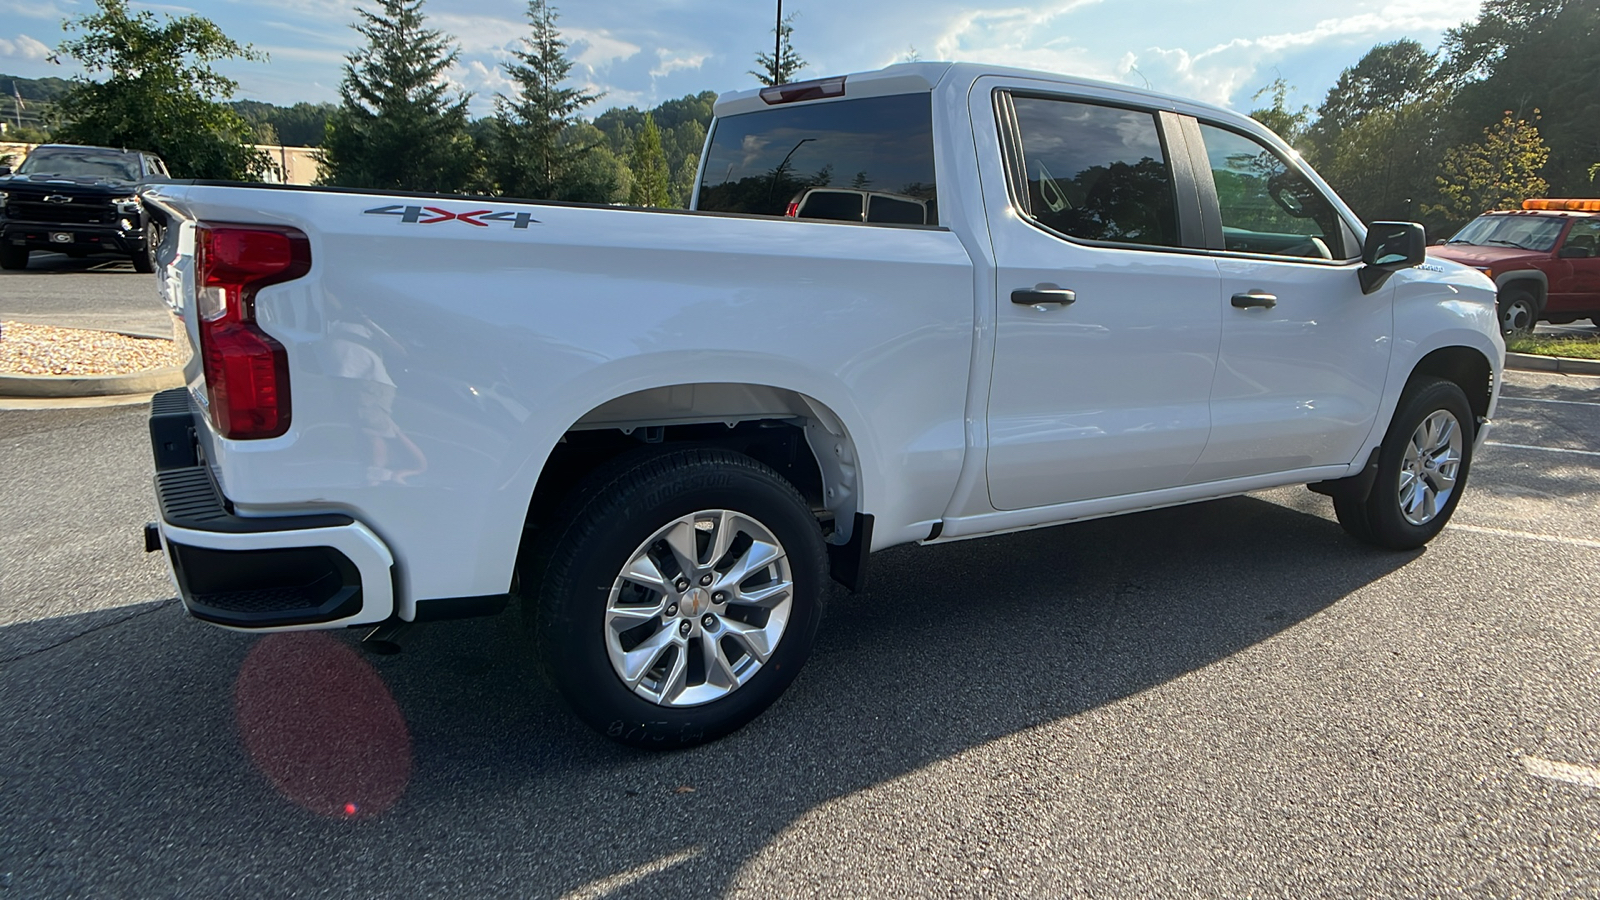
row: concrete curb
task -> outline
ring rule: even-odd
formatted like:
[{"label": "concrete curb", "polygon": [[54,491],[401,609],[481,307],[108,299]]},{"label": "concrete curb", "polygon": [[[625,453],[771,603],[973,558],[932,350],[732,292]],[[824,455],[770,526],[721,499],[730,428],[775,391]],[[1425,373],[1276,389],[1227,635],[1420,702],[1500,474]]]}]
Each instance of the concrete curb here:
[{"label": "concrete curb", "polygon": [[181,366],[120,375],[104,376],[56,376],[0,375],[0,398],[19,399],[55,399],[139,395],[150,395],[169,388],[182,386],[186,383]]},{"label": "concrete curb", "polygon": [[1579,359],[1506,352],[1506,368],[1528,371],[1555,372],[1565,374],[1600,375],[1600,360]]}]

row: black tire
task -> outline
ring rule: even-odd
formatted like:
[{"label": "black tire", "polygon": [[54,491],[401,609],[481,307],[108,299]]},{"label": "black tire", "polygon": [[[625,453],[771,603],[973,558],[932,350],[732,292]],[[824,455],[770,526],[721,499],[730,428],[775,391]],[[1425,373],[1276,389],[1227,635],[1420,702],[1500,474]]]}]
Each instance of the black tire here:
[{"label": "black tire", "polygon": [[1537,298],[1532,292],[1521,288],[1513,288],[1503,293],[1499,298],[1498,307],[1503,335],[1510,337],[1518,337],[1530,334],[1538,323],[1541,312]]},{"label": "black tire", "polygon": [[131,258],[135,272],[148,275],[156,270],[156,253],[161,237],[160,229],[152,222],[147,222],[144,228],[144,247],[134,253]]},{"label": "black tire", "polygon": [[[1366,497],[1335,496],[1335,511],[1344,530],[1363,542],[1393,550],[1410,550],[1423,546],[1445,527],[1459,502],[1468,480],[1476,424],[1467,398],[1459,386],[1444,379],[1418,376],[1407,386],[1379,452],[1377,474]],[[1453,415],[1462,443],[1454,482],[1447,497],[1430,519],[1420,523],[1411,521],[1402,507],[1402,476],[1405,472],[1407,447],[1424,422],[1441,411]]]},{"label": "black tire", "polygon": [[1373,533],[1367,519],[1367,497],[1354,497],[1347,493],[1333,495],[1333,502],[1336,516],[1340,524],[1347,533],[1363,543],[1376,544]]},{"label": "black tire", "polygon": [[[720,738],[744,726],[776,701],[796,676],[809,655],[821,617],[821,595],[826,574],[825,548],[819,525],[806,500],[773,470],[741,454],[718,449],[681,449],[627,457],[600,469],[572,493],[533,555],[534,576],[523,580],[538,584],[529,612],[542,667],[581,720],[605,736],[624,744],[649,749],[685,748]],[[726,694],[699,705],[674,707],[649,699],[628,686],[614,666],[608,644],[607,608],[622,571],[651,537],[673,522],[705,510],[731,510],[759,521],[785,550],[792,590],[788,620],[768,659]],[[664,660],[683,652],[687,667],[699,653],[701,682],[693,681],[693,670],[684,676],[687,683],[711,686],[706,650],[690,651],[687,642],[682,650],[667,651]],[[641,627],[665,633],[691,627],[700,635],[696,610],[687,621],[649,618]]]},{"label": "black tire", "polygon": [[29,248],[12,245],[0,245],[0,269],[9,270],[24,270],[27,266],[30,253]]}]

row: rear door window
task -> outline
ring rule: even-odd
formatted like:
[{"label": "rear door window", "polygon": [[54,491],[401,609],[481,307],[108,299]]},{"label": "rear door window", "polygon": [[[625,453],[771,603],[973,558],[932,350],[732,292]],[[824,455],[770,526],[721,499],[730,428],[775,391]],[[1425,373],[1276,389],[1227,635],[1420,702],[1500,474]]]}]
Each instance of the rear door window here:
[{"label": "rear door window", "polygon": [[[707,154],[697,209],[718,212],[862,221],[863,204],[883,193],[903,204],[896,210],[870,203],[866,217],[868,223],[899,223],[912,216],[906,206],[917,204],[916,224],[937,224],[935,175],[930,94],[921,93],[782,106],[718,119]],[[853,207],[853,215],[842,215],[840,210]]]},{"label": "rear door window", "polygon": [[1067,236],[1085,240],[1176,248],[1180,243],[1173,181],[1154,113],[1067,100],[1018,96],[1013,100],[1027,187],[1026,214],[1043,226]]}]

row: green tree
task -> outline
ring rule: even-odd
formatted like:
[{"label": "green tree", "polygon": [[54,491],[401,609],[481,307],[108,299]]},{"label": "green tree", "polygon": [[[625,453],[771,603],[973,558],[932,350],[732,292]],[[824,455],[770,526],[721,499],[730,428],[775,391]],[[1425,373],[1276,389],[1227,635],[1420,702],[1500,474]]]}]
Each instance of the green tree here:
[{"label": "green tree", "polygon": [[1292,89],[1283,78],[1278,78],[1252,96],[1252,100],[1259,100],[1264,95],[1270,95],[1272,102],[1270,107],[1257,109],[1249,113],[1250,117],[1266,126],[1292,147],[1299,143],[1310,115],[1310,108],[1304,105],[1297,111],[1288,109],[1286,101],[1287,94]]},{"label": "green tree", "polygon": [[424,26],[423,0],[378,0],[378,12],[357,8],[360,18],[353,28],[366,39],[366,46],[347,56],[339,109],[329,118],[323,145],[321,183],[360,188],[445,192],[461,192],[480,178],[477,148],[467,130],[468,95],[452,97],[443,76],[459,56],[449,37]]},{"label": "green tree", "polygon": [[629,202],[632,206],[662,208],[670,206],[669,176],[661,142],[660,133],[652,116],[646,115],[643,127],[635,142],[631,165],[634,181],[629,197]]},{"label": "green tree", "polygon": [[1393,111],[1422,99],[1433,92],[1438,80],[1439,65],[1437,55],[1427,52],[1417,41],[1402,39],[1391,43],[1375,45],[1353,66],[1345,69],[1316,111],[1315,119],[1306,131],[1308,149],[1318,162],[1330,158],[1337,152],[1344,130],[1354,126],[1371,113],[1384,110]]},{"label": "green tree", "polygon": [[1473,142],[1482,129],[1498,120],[1508,108],[1517,118],[1530,118],[1535,108],[1544,111],[1538,127],[1551,152],[1545,174],[1553,193],[1564,196],[1597,196],[1596,188],[1586,175],[1600,147],[1600,5],[1595,0],[1484,0],[1478,19],[1449,32],[1445,38],[1446,68],[1456,86],[1449,123],[1452,144]]},{"label": "green tree", "polygon": [[320,146],[325,135],[327,118],[338,108],[330,103],[316,103],[299,102],[290,107],[282,107],[260,101],[244,100],[231,103],[233,109],[253,124],[269,124],[277,136],[277,141],[287,146],[308,147]]},{"label": "green tree", "polygon": [[1540,174],[1549,157],[1549,151],[1535,126],[1525,120],[1515,119],[1509,111],[1496,126],[1484,130],[1484,139],[1480,142],[1446,151],[1438,180],[1440,202],[1427,211],[1447,217],[1459,225],[1487,210],[1518,208],[1524,199],[1543,195],[1548,186]]},{"label": "green tree", "polygon": [[756,59],[759,69],[747,72],[756,77],[761,84],[769,86],[791,83],[798,72],[805,68],[806,63],[793,48],[792,39],[795,14],[791,14],[776,24],[774,31],[777,38],[776,55],[763,52],[757,54]]},{"label": "green tree", "polygon": [[226,60],[266,61],[266,55],[227,37],[214,22],[197,15],[167,16],[162,23],[151,12],[130,12],[126,0],[96,0],[96,11],[66,21],[64,28],[77,36],[63,42],[51,58],[71,57],[90,75],[106,75],[101,82],[79,76],[59,102],[58,112],[67,122],[55,130],[56,141],[141,149],[161,155],[175,177],[255,181],[273,168],[269,157],[254,147],[252,126],[225,104],[238,84],[214,71],[211,65]]},{"label": "green tree", "polygon": [[[1338,144],[1317,169],[1364,221],[1417,220],[1424,217],[1424,204],[1438,196],[1437,176],[1441,149],[1439,122],[1446,108],[1442,93],[1393,108],[1378,109],[1343,130]],[[1446,224],[1443,218],[1433,217],[1425,222],[1432,231]]]},{"label": "green tree", "polygon": [[566,45],[556,27],[557,11],[545,0],[529,0],[526,12],[531,34],[520,41],[522,46],[512,51],[513,60],[503,67],[516,86],[515,96],[497,95],[491,148],[491,173],[501,193],[535,199],[571,199],[564,192],[567,171],[599,145],[563,140],[563,135],[577,119],[577,114],[602,96],[564,85],[573,66],[565,54]]},{"label": "green tree", "polygon": [[679,208],[687,208],[693,195],[699,163],[699,153],[688,153],[683,156],[674,172],[671,180],[670,191],[672,205]]},{"label": "green tree", "polygon": [[560,137],[563,143],[587,148],[586,152],[574,155],[563,174],[559,193],[562,200],[605,204],[616,204],[628,202],[634,182],[633,175],[626,162],[607,146],[605,134],[592,124],[580,121],[565,130]]}]

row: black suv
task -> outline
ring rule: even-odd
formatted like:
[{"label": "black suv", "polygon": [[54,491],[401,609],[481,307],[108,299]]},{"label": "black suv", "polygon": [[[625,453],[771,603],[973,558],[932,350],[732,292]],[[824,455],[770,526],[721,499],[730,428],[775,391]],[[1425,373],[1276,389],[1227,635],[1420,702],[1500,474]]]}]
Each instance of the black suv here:
[{"label": "black suv", "polygon": [[76,145],[43,145],[34,149],[14,172],[0,166],[0,269],[24,269],[31,250],[52,250],[76,257],[109,252],[130,258],[138,272],[154,271],[153,253],[160,240],[159,225],[136,196],[140,183],[169,178],[166,167],[158,157],[145,152]]}]

